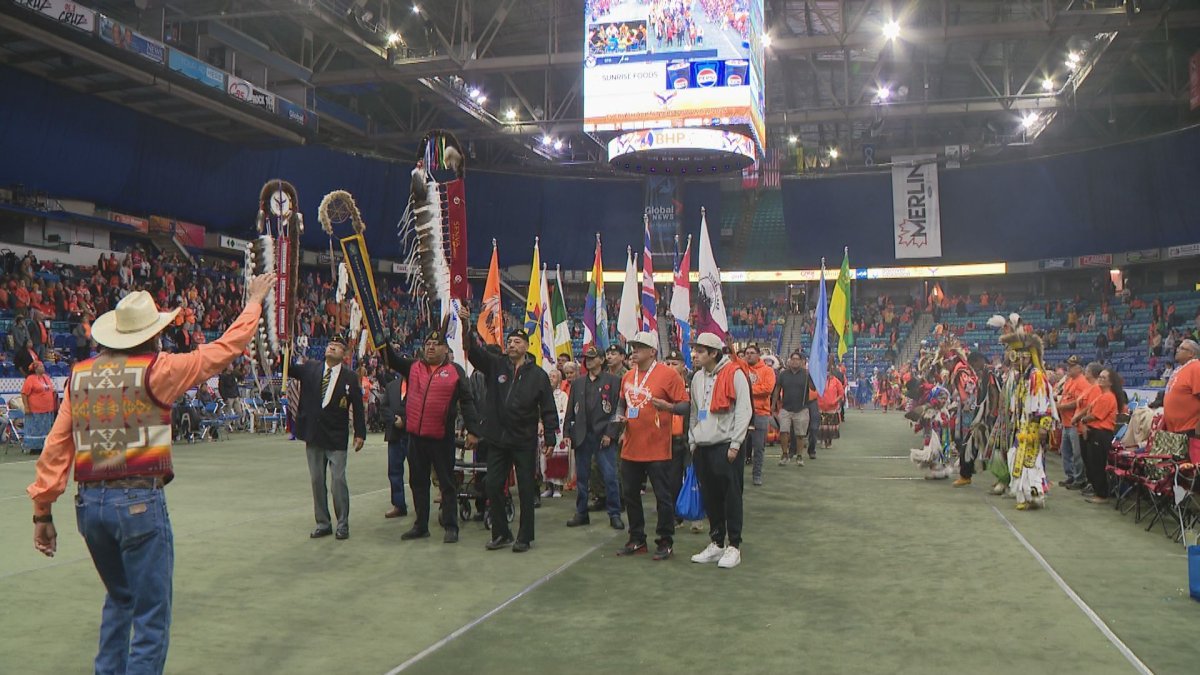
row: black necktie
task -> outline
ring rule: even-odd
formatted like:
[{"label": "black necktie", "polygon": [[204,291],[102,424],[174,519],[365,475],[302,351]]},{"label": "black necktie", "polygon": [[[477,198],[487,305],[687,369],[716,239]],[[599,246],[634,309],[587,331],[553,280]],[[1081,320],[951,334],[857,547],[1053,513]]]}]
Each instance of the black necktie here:
[{"label": "black necktie", "polygon": [[321,392],[322,402],[323,402],[330,383],[331,371],[330,367],[326,366],[322,380]]}]

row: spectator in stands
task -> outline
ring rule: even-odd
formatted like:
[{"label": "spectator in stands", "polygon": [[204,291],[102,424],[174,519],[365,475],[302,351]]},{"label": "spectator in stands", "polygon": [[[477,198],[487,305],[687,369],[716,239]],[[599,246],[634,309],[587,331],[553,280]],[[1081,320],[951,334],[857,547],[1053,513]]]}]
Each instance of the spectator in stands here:
[{"label": "spectator in stands", "polygon": [[46,373],[44,363],[37,361],[32,364],[32,371],[26,378],[21,391],[25,412],[25,421],[23,447],[27,452],[40,452],[52,425],[58,404],[57,394],[54,383]]},{"label": "spectator in stands", "polygon": [[33,346],[33,342],[31,338],[27,337],[21,342],[14,341],[16,348],[13,360],[18,371],[23,377],[33,373],[33,364],[39,360]]},{"label": "spectator in stands", "polygon": [[1107,361],[1109,342],[1108,336],[1102,331],[1097,334],[1095,341],[1095,345],[1097,349],[1097,359],[1102,362]]},{"label": "spectator in stands", "polygon": [[91,315],[85,313],[75,325],[72,331],[72,334],[75,340],[75,360],[79,361],[88,358],[91,352]]},{"label": "spectator in stands", "polygon": [[25,348],[27,342],[30,338],[28,325],[24,314],[17,314],[12,326],[11,335],[14,352]]},{"label": "spectator in stands", "polygon": [[218,378],[218,393],[232,412],[239,415],[241,414],[241,407],[240,388],[241,374],[237,366],[231,364]]}]

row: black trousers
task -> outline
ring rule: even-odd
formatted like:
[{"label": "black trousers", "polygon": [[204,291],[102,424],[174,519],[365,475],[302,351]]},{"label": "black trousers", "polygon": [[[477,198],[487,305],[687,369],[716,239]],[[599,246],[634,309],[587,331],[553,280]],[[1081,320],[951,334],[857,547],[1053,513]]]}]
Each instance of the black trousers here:
[{"label": "black trousers", "polygon": [[517,448],[499,445],[490,445],[488,449],[486,482],[491,518],[491,533],[493,539],[513,537],[505,512],[504,487],[510,473],[515,469],[520,508],[519,527],[515,540],[528,543],[534,541],[534,505],[537,489],[535,484],[536,458],[536,442],[525,448]]},{"label": "black trousers", "polygon": [[971,479],[975,473],[975,463],[973,459],[968,460],[966,455],[968,448],[968,439],[961,441],[955,441],[955,446],[958,453],[960,465],[960,477],[966,479]]},{"label": "black trousers", "polygon": [[1083,458],[1087,480],[1091,485],[1097,497],[1106,498],[1110,496],[1109,484],[1106,469],[1109,454],[1114,436],[1113,431],[1088,427],[1087,432],[1087,438],[1083,445]]},{"label": "black trousers", "polygon": [[700,485],[701,496],[710,522],[710,539],[719,546],[729,545],[740,548],[742,541],[743,513],[743,495],[746,446],[742,445],[737,456],[731,463],[728,458],[729,443],[697,446],[693,456],[693,462]]},{"label": "black trousers", "polygon": [[628,460],[622,460],[620,471],[622,479],[623,499],[628,520],[629,540],[633,542],[646,542],[645,517],[640,491],[642,484],[648,477],[655,497],[657,512],[656,532],[658,540],[672,546],[675,526],[675,498],[678,488],[672,488],[671,479],[673,460],[665,460],[645,462]]},{"label": "black trousers", "polygon": [[820,414],[817,401],[810,401],[807,405],[810,414],[809,425],[809,431],[807,439],[807,451],[810,458],[816,457],[816,448],[817,436],[820,423]]},{"label": "black trousers", "polygon": [[[479,471],[475,473],[475,503],[476,511],[481,517],[487,507],[486,481],[487,471]],[[488,445],[485,440],[480,439],[475,449],[473,461],[477,464],[486,464],[488,460]]]},{"label": "black trousers", "polygon": [[431,469],[437,474],[441,495],[440,524],[447,530],[458,530],[456,501],[457,497],[457,487],[453,470],[455,449],[453,437],[438,439],[429,439],[409,434],[408,460],[410,472],[409,480],[415,511],[414,529],[428,530],[430,513]]},{"label": "black trousers", "polygon": [[669,476],[669,482],[673,490],[672,499],[672,504],[677,503],[679,494],[682,488],[682,483],[688,460],[689,450],[686,437],[672,437],[672,449],[671,472]]}]

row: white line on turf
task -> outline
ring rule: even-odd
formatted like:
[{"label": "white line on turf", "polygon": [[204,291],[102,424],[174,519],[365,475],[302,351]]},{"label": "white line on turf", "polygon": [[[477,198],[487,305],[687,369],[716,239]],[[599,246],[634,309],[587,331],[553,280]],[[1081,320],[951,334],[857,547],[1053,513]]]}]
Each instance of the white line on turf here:
[{"label": "white line on turf", "polygon": [[1145,675],[1154,675],[1152,670],[1134,654],[1130,648],[1119,638],[1099,616],[1065,581],[1048,562],[999,509],[992,504],[991,508],[1024,547],[1037,561],[1058,586],[1074,603],[1140,674]]},{"label": "white line on turf", "polygon": [[543,576],[496,607],[459,628],[386,673],[386,675],[396,675],[404,671],[485,621],[503,610],[564,571],[611,541],[609,537],[584,552]]}]

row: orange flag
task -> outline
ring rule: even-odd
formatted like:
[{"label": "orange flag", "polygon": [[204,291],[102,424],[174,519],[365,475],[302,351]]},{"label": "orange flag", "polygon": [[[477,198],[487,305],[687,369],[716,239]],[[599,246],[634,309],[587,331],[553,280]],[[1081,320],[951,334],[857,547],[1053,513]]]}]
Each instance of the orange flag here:
[{"label": "orange flag", "polygon": [[501,293],[496,242],[493,238],[493,250],[483,298],[483,303],[477,325],[477,329],[487,343],[499,345],[503,343],[504,322],[501,304]]}]

